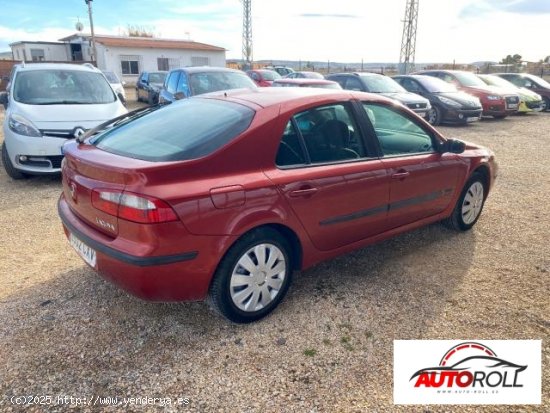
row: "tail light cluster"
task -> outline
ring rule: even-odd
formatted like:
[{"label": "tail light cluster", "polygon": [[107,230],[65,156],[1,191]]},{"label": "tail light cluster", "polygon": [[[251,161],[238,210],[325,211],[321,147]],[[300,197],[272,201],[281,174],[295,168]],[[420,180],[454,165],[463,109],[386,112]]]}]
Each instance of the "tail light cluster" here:
[{"label": "tail light cluster", "polygon": [[112,190],[93,189],[92,194],[92,204],[95,208],[113,216],[130,221],[141,223],[158,223],[176,221],[178,218],[173,209],[164,201],[153,197],[127,192]]}]

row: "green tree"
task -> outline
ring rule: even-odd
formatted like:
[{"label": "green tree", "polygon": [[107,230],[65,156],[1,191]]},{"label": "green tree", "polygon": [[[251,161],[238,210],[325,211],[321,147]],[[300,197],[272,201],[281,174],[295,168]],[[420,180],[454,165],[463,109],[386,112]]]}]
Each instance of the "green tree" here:
[{"label": "green tree", "polygon": [[504,58],[502,59],[500,63],[503,64],[520,64],[522,60],[522,56],[518,54],[513,54],[515,55],[508,55]]}]

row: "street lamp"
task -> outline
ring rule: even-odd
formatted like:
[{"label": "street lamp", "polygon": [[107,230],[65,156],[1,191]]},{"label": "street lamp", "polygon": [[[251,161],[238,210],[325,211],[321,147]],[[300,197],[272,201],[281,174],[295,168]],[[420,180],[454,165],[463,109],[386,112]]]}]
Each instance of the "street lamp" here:
[{"label": "street lamp", "polygon": [[91,31],[92,53],[92,61],[94,61],[97,67],[97,56],[95,40],[93,21],[92,10],[92,4],[93,0],[84,0],[88,7],[88,11],[90,23]]}]

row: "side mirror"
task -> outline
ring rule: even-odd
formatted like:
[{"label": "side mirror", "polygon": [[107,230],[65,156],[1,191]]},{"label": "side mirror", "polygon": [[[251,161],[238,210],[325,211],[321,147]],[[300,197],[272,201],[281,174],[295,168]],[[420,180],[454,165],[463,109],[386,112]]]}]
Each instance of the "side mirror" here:
[{"label": "side mirror", "polygon": [[2,104],[7,110],[8,100],[8,96],[7,92],[0,92],[0,104]]},{"label": "side mirror", "polygon": [[443,144],[442,151],[443,153],[447,152],[457,154],[463,153],[465,151],[466,145],[463,141],[456,139],[449,139]]},{"label": "side mirror", "polygon": [[180,100],[186,98],[186,96],[184,92],[182,91],[180,91],[174,94],[174,99],[176,100]]}]

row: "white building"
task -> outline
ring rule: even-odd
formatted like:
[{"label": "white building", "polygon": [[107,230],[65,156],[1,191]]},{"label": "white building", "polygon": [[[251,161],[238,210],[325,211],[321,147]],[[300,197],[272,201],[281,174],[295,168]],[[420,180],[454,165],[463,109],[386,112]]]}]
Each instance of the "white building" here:
[{"label": "white building", "polygon": [[59,42],[32,41],[21,41],[10,44],[12,55],[14,60],[23,60],[28,62],[32,61],[36,62],[45,61],[61,61],[65,62],[70,60],[66,44]]},{"label": "white building", "polygon": [[[196,66],[213,66],[226,67],[225,48],[192,41],[154,38],[111,36],[95,35],[97,54],[97,65],[99,69],[113,71],[122,79],[130,83],[135,82],[140,72],[145,71],[170,70],[177,67]],[[79,33],[60,39],[60,42],[31,42],[23,41],[10,44],[15,59],[29,61],[58,61],[77,62],[90,61],[93,54],[89,35]]]}]

